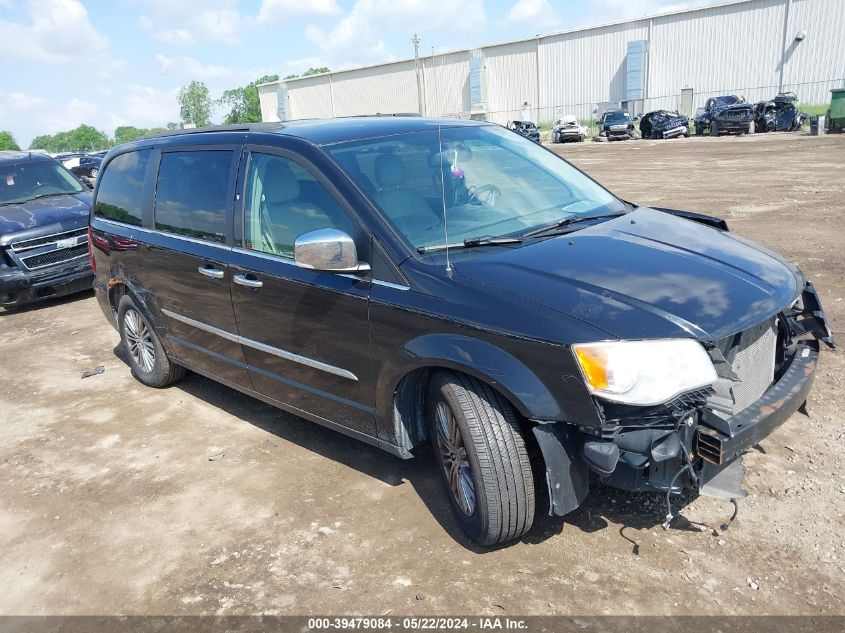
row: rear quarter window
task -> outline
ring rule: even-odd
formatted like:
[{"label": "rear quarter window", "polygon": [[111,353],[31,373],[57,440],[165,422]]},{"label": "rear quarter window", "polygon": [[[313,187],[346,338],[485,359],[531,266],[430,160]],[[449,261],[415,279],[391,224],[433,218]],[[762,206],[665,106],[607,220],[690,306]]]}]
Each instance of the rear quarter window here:
[{"label": "rear quarter window", "polygon": [[226,228],[227,206],[231,206],[228,190],[234,152],[226,150],[204,150],[200,151],[175,151],[162,154],[156,187],[155,228],[162,231],[220,243],[226,240]]},{"label": "rear quarter window", "polygon": [[103,173],[100,174],[100,179],[94,211],[95,216],[127,224],[141,226],[144,186],[145,178],[151,150],[146,149],[121,154],[110,161]]}]

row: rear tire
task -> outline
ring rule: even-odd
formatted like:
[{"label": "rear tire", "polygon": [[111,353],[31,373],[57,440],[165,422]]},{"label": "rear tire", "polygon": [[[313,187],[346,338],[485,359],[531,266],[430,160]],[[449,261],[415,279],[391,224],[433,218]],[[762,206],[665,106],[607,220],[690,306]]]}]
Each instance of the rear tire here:
[{"label": "rear tire", "polygon": [[465,533],[475,542],[488,547],[517,539],[531,528],[535,510],[535,492],[531,467],[516,414],[510,404],[497,392],[487,385],[469,376],[455,372],[441,372],[431,379],[427,408],[431,442],[447,491],[455,518]]},{"label": "rear tire", "polygon": [[147,386],[159,388],[172,384],[184,376],[186,369],[170,361],[155,331],[144,314],[129,295],[124,295],[119,302],[118,311],[118,327],[123,347],[127,355],[133,376]]}]

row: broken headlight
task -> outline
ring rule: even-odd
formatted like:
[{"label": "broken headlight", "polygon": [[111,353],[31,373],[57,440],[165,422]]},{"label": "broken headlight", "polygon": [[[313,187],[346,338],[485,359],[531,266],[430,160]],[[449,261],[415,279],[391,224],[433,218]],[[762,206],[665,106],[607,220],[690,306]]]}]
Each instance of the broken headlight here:
[{"label": "broken headlight", "polygon": [[665,339],[648,341],[622,341],[589,343],[573,345],[573,351],[588,388],[592,394],[611,401],[633,405],[649,406],[664,403],[682,393],[710,385],[716,381],[717,376],[709,356],[701,344],[693,339]]}]

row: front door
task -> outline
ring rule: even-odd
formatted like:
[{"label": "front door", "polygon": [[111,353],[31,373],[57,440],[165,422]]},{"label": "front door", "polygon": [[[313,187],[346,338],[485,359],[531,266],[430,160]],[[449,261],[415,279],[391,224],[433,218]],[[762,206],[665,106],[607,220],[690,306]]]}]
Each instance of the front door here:
[{"label": "front door", "polygon": [[316,170],[298,161],[292,154],[267,150],[251,152],[244,178],[243,248],[235,248],[231,289],[236,321],[254,387],[258,392],[299,411],[350,431],[375,436],[373,369],[371,364],[368,313],[369,278],[302,269],[293,262],[293,246],[297,235],[323,228],[337,228],[354,237],[361,260],[367,260],[369,239],[343,202],[319,176]]},{"label": "front door", "polygon": [[238,340],[229,287],[230,276],[232,211],[237,164],[241,147],[223,148],[216,146],[208,149],[198,147],[169,149],[161,153],[157,173],[153,214],[153,231],[145,232],[140,250],[142,284],[156,303],[168,325],[167,339],[174,355],[195,368],[237,385],[251,387],[243,352]]}]

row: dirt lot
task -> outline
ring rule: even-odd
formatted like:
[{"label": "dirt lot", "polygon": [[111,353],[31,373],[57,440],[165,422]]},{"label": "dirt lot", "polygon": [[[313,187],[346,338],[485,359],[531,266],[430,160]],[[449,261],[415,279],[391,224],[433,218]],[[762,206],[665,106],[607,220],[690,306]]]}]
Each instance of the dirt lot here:
[{"label": "dirt lot", "polygon": [[[841,352],[824,351],[808,417],[798,414],[746,457],[748,497],[728,532],[717,531],[732,509],[728,503],[699,497],[684,506],[678,529],[662,530],[664,507],[659,495],[630,495],[607,489],[595,490],[587,505],[563,520],[538,516],[534,530],[521,542],[489,553],[476,548],[457,533],[430,460],[405,462],[284,413],[196,375],[165,391],[147,389],[135,381],[114,350],[119,338],[103,318],[91,294],[0,316],[0,614],[317,614],[321,613],[416,614],[844,614],[845,579],[843,439],[843,360]],[[759,241],[798,263],[817,286],[837,332],[845,330],[845,138],[779,134],[753,137],[572,145],[556,148],[623,197],[642,204],[658,204],[723,215],[736,233]],[[83,370],[103,364],[104,374],[81,380]]]}]

